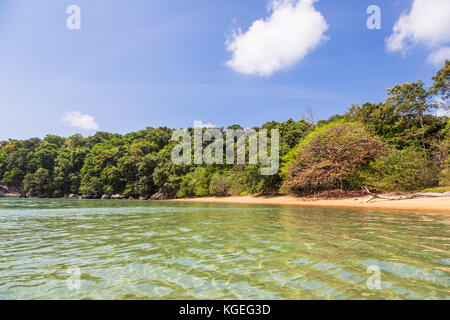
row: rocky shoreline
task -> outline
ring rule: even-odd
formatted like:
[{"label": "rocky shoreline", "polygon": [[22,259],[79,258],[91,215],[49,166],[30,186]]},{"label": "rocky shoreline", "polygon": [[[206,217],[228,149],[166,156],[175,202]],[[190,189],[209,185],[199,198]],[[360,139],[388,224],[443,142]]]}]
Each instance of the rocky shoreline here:
[{"label": "rocky shoreline", "polygon": [[23,198],[26,196],[25,195],[21,189],[13,187],[7,186],[9,185],[0,184],[0,198]]},{"label": "rocky shoreline", "polygon": [[24,194],[16,193],[0,193],[0,198],[11,198],[34,199],[65,199],[84,200],[88,199],[107,200],[139,200],[143,201],[150,200],[170,200],[175,198],[163,199],[152,197],[128,197],[124,195],[119,194],[109,195],[104,195],[100,197],[93,196],[81,195],[69,194],[62,197],[35,196],[29,196]]},{"label": "rocky shoreline", "polygon": [[122,194],[104,194],[100,196],[96,196],[73,194],[68,194],[61,197],[51,197],[43,195],[31,196],[26,194],[20,189],[4,185],[0,185],[0,198],[38,198],[36,199],[43,198],[41,199],[50,198],[78,199],[80,200],[85,199],[117,200],[139,200],[143,201],[148,200],[170,200],[176,198],[176,193],[166,189],[161,189],[153,195],[149,196],[126,196]]}]

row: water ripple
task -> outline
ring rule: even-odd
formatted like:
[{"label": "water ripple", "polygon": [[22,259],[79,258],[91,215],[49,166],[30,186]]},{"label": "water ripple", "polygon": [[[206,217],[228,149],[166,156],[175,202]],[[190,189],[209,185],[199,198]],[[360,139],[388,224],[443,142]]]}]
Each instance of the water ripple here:
[{"label": "water ripple", "polygon": [[[0,199],[0,298],[9,299],[450,299],[450,230],[448,216],[376,211],[241,205],[194,204],[128,201],[96,201]],[[379,280],[377,289],[368,285],[375,274]],[[75,281],[78,270],[80,282]]]}]

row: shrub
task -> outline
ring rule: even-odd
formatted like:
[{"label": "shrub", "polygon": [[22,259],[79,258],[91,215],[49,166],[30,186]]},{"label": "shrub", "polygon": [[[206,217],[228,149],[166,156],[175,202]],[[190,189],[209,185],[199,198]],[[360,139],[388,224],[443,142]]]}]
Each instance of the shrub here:
[{"label": "shrub", "polygon": [[231,186],[230,179],[228,179],[222,174],[218,172],[211,177],[209,188],[209,193],[212,195],[224,196],[227,195],[229,190]]},{"label": "shrub", "polygon": [[[444,154],[445,162],[443,170],[440,172],[439,177],[439,185],[445,187],[450,187],[450,161],[449,157],[450,145],[450,119],[448,119],[446,125],[446,126],[443,130],[442,134],[444,138],[445,143]],[[447,67],[448,62],[447,60],[446,67]]]},{"label": "shrub", "polygon": [[230,170],[232,171],[229,171],[224,174],[230,185],[228,192],[229,194],[234,195],[242,195],[247,193],[247,186],[245,181],[245,177],[242,171]]},{"label": "shrub", "polygon": [[366,185],[380,191],[415,191],[436,186],[438,181],[437,176],[438,169],[428,158],[424,151],[410,147],[402,150],[391,149],[386,156],[376,160],[371,163],[368,170],[364,175]]},{"label": "shrub", "polygon": [[450,187],[450,170],[447,166],[447,168],[441,171],[439,175],[439,185],[443,187]]},{"label": "shrub", "polygon": [[185,175],[182,179],[179,192],[178,191],[177,196],[181,198],[185,197],[200,196],[205,196],[209,195],[209,184],[211,176],[208,172],[206,168],[198,167],[193,171]]},{"label": "shrub", "polygon": [[260,171],[262,166],[260,165],[250,165],[245,168],[242,174],[243,176],[242,178],[244,182],[245,186],[245,192],[249,194],[260,194],[273,192],[277,192],[281,184],[281,178],[277,175],[272,175],[264,176],[266,175],[261,175]]}]

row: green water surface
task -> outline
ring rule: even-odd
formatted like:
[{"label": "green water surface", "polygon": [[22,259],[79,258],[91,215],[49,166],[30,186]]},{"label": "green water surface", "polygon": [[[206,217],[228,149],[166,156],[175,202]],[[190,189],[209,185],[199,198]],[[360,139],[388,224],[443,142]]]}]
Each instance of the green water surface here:
[{"label": "green water surface", "polygon": [[0,299],[450,299],[450,232],[448,215],[442,215],[406,212],[371,211],[271,206],[149,202],[144,201],[0,199]]}]

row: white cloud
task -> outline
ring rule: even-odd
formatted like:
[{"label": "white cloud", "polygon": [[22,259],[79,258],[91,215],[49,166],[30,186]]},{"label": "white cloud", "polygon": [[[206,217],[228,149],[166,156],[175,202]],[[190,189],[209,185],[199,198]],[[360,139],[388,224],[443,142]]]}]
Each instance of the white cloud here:
[{"label": "white cloud", "polygon": [[65,112],[64,116],[61,119],[62,122],[65,122],[70,124],[71,126],[87,130],[93,130],[91,131],[99,130],[99,126],[97,122],[96,123],[95,118],[89,115],[84,115],[77,111],[73,111],[75,112]]},{"label": "white cloud", "polygon": [[441,117],[450,117],[450,109],[441,108],[436,112],[436,116]]},{"label": "white cloud", "polygon": [[269,76],[280,70],[287,69],[303,59],[306,55],[317,47],[327,37],[323,34],[328,30],[327,22],[320,12],[314,8],[314,3],[319,0],[271,0],[268,10],[271,14],[268,18],[256,20],[244,34],[241,29],[236,29],[226,43],[228,51],[232,52],[232,59],[227,62],[228,66],[241,73],[250,75]]},{"label": "white cloud", "polygon": [[437,67],[442,67],[445,63],[446,59],[450,59],[450,47],[444,47],[440,49],[433,52],[428,56],[427,61],[428,63],[433,65]]},{"label": "white cloud", "polygon": [[410,11],[403,13],[394,26],[393,32],[386,40],[387,50],[393,52],[400,52],[404,54],[412,47],[416,45],[424,45],[435,51],[428,57],[432,64],[445,52],[443,46],[450,42],[450,0],[414,0]]},{"label": "white cloud", "polygon": [[205,128],[209,129],[213,128],[217,128],[217,126],[211,123],[204,123],[201,121],[194,121],[194,128]]}]

